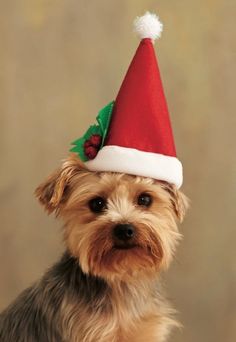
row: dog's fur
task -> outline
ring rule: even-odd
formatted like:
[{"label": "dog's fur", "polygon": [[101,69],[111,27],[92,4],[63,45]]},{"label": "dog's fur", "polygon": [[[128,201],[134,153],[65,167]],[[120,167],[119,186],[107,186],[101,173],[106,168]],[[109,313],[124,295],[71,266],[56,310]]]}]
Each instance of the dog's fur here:
[{"label": "dog's fur", "polygon": [[[0,342],[142,342],[162,342],[166,340],[172,327],[178,325],[173,316],[174,311],[161,294],[159,277],[160,271],[167,269],[172,259],[177,244],[181,236],[178,231],[176,221],[182,221],[187,207],[187,199],[176,187],[165,182],[156,181],[152,179],[124,174],[104,172],[89,172],[78,158],[72,154],[55,173],[36,189],[36,195],[49,213],[55,212],[64,221],[64,236],[66,251],[59,262],[48,271],[41,280],[25,291],[0,315]],[[136,233],[129,248],[124,249],[115,241],[113,233],[114,225],[128,223],[135,227]],[[107,205],[104,211],[97,214],[91,211],[88,204],[90,200],[98,195],[106,199]],[[142,193],[147,193],[153,198],[150,207],[144,207],[137,204],[137,198]]]}]

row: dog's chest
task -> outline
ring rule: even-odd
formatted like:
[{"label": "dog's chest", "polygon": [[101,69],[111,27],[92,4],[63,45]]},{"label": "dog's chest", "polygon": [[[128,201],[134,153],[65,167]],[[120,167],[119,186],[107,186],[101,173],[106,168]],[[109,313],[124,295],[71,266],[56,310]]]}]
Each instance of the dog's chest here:
[{"label": "dog's chest", "polygon": [[143,342],[141,341],[150,342],[163,342],[158,337],[160,326],[160,318],[153,302],[146,301],[146,303],[138,303],[132,300],[128,303],[124,300],[121,299],[117,302],[113,301],[113,304],[110,310],[102,308],[94,310],[92,310],[82,306],[75,308],[74,305],[67,307],[67,317],[64,328],[66,332],[65,341],[72,342]]}]

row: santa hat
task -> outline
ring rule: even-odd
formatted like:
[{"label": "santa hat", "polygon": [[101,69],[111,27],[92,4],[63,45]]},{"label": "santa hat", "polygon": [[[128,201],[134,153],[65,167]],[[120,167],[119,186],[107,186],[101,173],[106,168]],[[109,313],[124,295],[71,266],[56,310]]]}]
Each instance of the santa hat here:
[{"label": "santa hat", "polygon": [[155,14],[147,12],[144,16],[136,18],[134,25],[135,30],[141,39],[140,43],[122,84],[116,99],[100,111],[97,118],[98,124],[90,127],[83,137],[72,143],[74,147],[70,151],[76,152],[85,163],[88,169],[94,171],[107,171],[125,173],[140,176],[149,177],[174,184],[179,188],[182,184],[182,165],[176,156],[176,152],[169,115],[153,44],[155,39],[160,37],[163,25]]}]

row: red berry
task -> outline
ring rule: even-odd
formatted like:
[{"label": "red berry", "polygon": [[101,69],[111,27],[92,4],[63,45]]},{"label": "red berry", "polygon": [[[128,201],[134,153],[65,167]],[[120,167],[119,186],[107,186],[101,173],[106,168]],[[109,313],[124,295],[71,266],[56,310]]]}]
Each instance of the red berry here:
[{"label": "red berry", "polygon": [[91,145],[96,146],[94,147],[98,147],[100,146],[102,141],[102,137],[98,134],[94,134],[90,137],[90,141]]},{"label": "red berry", "polygon": [[88,158],[89,159],[94,159],[96,156],[98,151],[97,150],[94,146],[89,146],[85,148],[85,154]]},{"label": "red berry", "polygon": [[86,148],[92,145],[90,141],[91,140],[86,140],[84,144],[84,148]]}]

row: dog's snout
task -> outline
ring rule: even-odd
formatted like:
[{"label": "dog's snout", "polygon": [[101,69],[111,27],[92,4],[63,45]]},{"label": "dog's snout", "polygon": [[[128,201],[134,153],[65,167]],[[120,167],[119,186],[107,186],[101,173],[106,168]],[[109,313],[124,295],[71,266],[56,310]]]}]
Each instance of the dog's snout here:
[{"label": "dog's snout", "polygon": [[131,224],[117,224],[114,228],[113,232],[115,237],[120,240],[125,241],[127,241],[134,237],[135,233],[135,227]]}]

